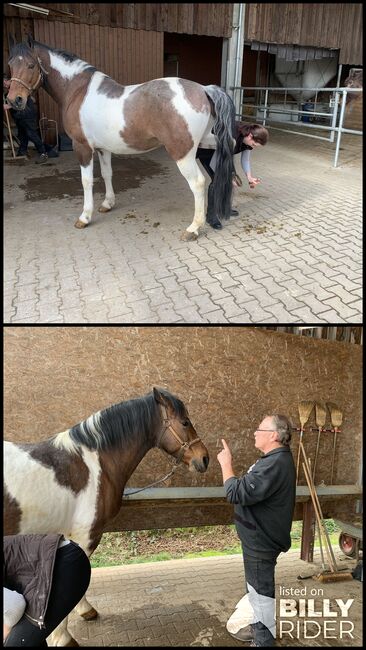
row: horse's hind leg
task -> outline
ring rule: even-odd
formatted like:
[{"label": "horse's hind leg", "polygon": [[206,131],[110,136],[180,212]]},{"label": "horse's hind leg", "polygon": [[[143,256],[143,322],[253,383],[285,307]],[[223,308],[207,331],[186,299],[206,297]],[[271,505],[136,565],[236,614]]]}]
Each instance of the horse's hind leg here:
[{"label": "horse's hind leg", "polygon": [[186,179],[194,196],[195,204],[195,211],[193,220],[190,226],[182,234],[181,239],[186,240],[197,239],[199,233],[199,229],[205,224],[205,178],[200,169],[195,159],[196,149],[194,147],[183,159],[176,161],[179,169],[182,174]]},{"label": "horse's hind leg", "polygon": [[115,203],[115,195],[113,190],[112,181],[111,151],[103,150],[98,150],[98,154],[100,165],[101,170],[101,174],[104,180],[105,184],[106,191],[105,198],[103,202],[98,211],[103,213],[110,211],[114,207]]}]

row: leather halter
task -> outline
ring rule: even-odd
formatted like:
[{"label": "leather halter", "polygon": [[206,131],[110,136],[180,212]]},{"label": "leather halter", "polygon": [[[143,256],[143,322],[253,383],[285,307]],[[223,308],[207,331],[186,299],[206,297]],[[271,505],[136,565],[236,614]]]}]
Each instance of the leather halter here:
[{"label": "leather halter", "polygon": [[41,63],[41,62],[37,56],[37,61],[39,68],[39,75],[36,82],[32,87],[27,85],[25,82],[18,78],[12,77],[11,77],[10,81],[15,81],[23,85],[28,91],[32,92],[36,90],[42,84],[43,80],[43,74],[49,75],[48,74],[48,73],[44,68]]},{"label": "leather halter", "polygon": [[160,479],[152,483],[141,488],[136,489],[131,491],[129,490],[127,497],[155,486],[161,483],[172,476],[181,461],[186,450],[190,448],[194,444],[197,442],[201,442],[201,439],[198,437],[191,441],[183,442],[178,434],[172,425],[170,420],[167,416],[166,408],[162,405],[165,415],[163,418],[163,425],[165,425],[159,437],[156,447],[160,448],[160,444],[163,437],[169,428],[172,433],[181,446],[179,450],[178,454],[170,472]]},{"label": "leather halter", "polygon": [[184,442],[175,430],[171,423],[170,417],[169,419],[167,413],[165,406],[161,405],[164,413],[163,422],[164,427],[158,441],[156,446],[159,448],[163,437],[168,430],[170,430],[174,437],[181,445],[178,455],[176,458],[176,464],[180,463],[186,450],[190,448],[194,444],[202,441],[198,436],[193,440]]}]

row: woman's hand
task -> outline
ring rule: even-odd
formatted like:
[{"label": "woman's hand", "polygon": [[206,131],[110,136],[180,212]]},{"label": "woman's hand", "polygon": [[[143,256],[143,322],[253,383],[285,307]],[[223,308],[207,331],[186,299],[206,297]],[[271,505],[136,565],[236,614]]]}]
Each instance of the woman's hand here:
[{"label": "woman's hand", "polygon": [[248,182],[251,189],[255,188],[255,186],[261,182],[261,179],[259,178],[255,178],[251,176],[247,176]]}]

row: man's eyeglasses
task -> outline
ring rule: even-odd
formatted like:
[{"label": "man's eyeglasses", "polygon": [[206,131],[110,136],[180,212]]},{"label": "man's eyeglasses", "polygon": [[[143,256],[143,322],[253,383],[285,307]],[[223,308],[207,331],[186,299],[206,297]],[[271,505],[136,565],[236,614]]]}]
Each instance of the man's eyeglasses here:
[{"label": "man's eyeglasses", "polygon": [[277,430],[269,430],[261,429],[257,429],[256,432],[274,432]]}]

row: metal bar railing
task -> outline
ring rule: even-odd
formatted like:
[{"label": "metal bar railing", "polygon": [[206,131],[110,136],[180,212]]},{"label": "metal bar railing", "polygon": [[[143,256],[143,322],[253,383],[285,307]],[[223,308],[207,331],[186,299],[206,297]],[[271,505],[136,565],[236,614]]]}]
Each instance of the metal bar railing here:
[{"label": "metal bar railing", "polygon": [[[235,86],[230,88],[233,92],[236,115],[239,119],[246,118],[253,119],[253,114],[242,111],[247,106],[258,111],[255,120],[262,122],[265,127],[267,123],[272,129],[322,140],[333,143],[334,137],[337,133],[335,154],[333,166],[337,168],[342,134],[347,133],[355,135],[363,135],[362,131],[343,127],[346,106],[347,94],[362,92],[362,88],[337,87],[333,88],[296,88]],[[331,122],[330,127],[322,123],[315,124],[302,120],[302,128],[311,130],[312,129],[329,132],[329,137],[296,131],[292,129],[276,127],[271,124],[280,124],[284,120],[277,120],[270,116],[278,114],[289,115],[293,117],[308,116],[327,119]],[[304,102],[287,101],[288,93],[295,92],[303,93],[305,91],[315,93],[315,100],[311,102],[314,106],[314,110],[301,110],[298,106]],[[321,91],[330,93],[335,96],[330,98],[328,106],[334,110],[328,113],[315,110],[318,100],[318,95]],[[269,104],[269,98],[271,91],[277,95],[284,93],[284,108],[279,109]],[[254,91],[260,103],[245,103],[245,91]],[[297,108],[287,109],[289,103],[296,104]],[[294,122],[290,120],[285,121],[286,125]],[[259,112],[263,112],[263,116],[257,116]],[[264,91],[264,102],[262,102],[262,95]],[[338,115],[339,103],[340,103],[339,119]],[[239,91],[239,100],[237,94]]]}]

